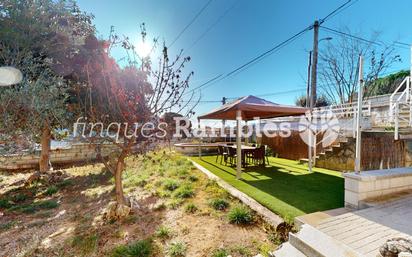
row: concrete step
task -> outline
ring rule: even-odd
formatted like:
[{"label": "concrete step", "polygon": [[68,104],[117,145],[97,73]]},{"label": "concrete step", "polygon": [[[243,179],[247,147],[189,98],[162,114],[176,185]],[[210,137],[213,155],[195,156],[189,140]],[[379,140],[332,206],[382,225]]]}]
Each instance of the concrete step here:
[{"label": "concrete step", "polygon": [[[300,164],[305,164],[309,162],[309,159],[307,158],[303,158],[299,159],[299,161]],[[319,156],[314,157],[317,159],[319,159]]]},{"label": "concrete step", "polygon": [[279,257],[308,257],[294,247],[288,242],[281,244],[281,247],[271,254],[270,255],[270,256]]},{"label": "concrete step", "polygon": [[303,224],[301,230],[296,234],[290,233],[289,238],[289,243],[295,248],[301,252],[308,257],[327,257],[331,256],[336,257],[359,257],[363,256],[354,251],[347,246],[341,243],[322,232],[315,228],[307,224]]}]

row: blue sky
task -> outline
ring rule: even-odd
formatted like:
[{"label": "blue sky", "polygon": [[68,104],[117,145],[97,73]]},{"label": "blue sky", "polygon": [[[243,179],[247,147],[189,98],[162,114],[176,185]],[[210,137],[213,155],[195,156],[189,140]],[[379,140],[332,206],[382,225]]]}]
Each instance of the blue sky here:
[{"label": "blue sky", "polygon": [[[189,49],[188,55],[192,57],[190,65],[186,67],[188,72],[193,70],[195,74],[190,87],[196,87],[219,74],[225,74],[294,34],[307,26],[316,19],[321,18],[346,1],[344,0],[255,0],[212,0],[200,17],[193,23],[170,49],[172,54],[182,48]],[[267,100],[285,104],[293,104],[296,97],[305,92],[305,78],[307,73],[308,51],[312,48],[313,32],[310,31],[292,43],[240,73],[202,90],[202,100],[221,100],[223,96],[229,97],[284,92],[266,97]],[[137,41],[139,34],[139,24],[145,21],[149,38],[158,37],[170,43],[190,21],[208,0],[95,0],[78,0],[81,9],[94,14],[96,27],[100,35],[107,38],[111,25],[115,26],[118,33],[127,35]],[[324,25],[328,27],[339,29],[347,27],[354,33],[362,33],[363,37],[369,38],[375,30],[381,33],[380,40],[387,42],[400,41],[412,44],[412,20],[411,15],[412,1],[408,0],[389,1],[385,0],[359,0],[349,8],[330,19]],[[406,49],[397,49],[403,61],[391,67],[389,71],[410,67],[410,52]],[[196,39],[228,9],[234,6],[197,44],[191,47]],[[219,105],[219,103],[201,103],[196,109],[197,114],[203,113]],[[327,32],[320,30],[320,38],[331,36]],[[120,58],[120,53],[114,53],[115,57]],[[301,92],[287,92],[286,91],[301,90]],[[321,42],[320,51],[325,42]]]}]

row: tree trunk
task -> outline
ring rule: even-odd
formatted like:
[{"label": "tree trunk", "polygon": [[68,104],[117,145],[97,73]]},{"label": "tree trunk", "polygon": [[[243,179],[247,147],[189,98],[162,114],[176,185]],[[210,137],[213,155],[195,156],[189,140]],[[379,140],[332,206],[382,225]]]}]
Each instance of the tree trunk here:
[{"label": "tree trunk", "polygon": [[116,199],[118,204],[121,205],[126,205],[126,203],[123,190],[122,178],[122,174],[125,166],[124,162],[123,151],[121,155],[119,158],[116,166],[115,175],[115,185]]},{"label": "tree trunk", "polygon": [[125,167],[125,163],[124,161],[126,156],[128,152],[124,149],[118,159],[114,175],[115,179],[115,186],[116,198],[116,202],[110,202],[106,210],[104,217],[105,219],[110,221],[113,220],[120,220],[128,216],[131,210],[132,209],[128,206],[124,195],[122,181],[122,174]]},{"label": "tree trunk", "polygon": [[41,154],[39,164],[39,171],[43,173],[49,171],[50,167],[49,162],[51,143],[51,133],[50,128],[47,123],[46,124],[43,129],[41,140]]}]

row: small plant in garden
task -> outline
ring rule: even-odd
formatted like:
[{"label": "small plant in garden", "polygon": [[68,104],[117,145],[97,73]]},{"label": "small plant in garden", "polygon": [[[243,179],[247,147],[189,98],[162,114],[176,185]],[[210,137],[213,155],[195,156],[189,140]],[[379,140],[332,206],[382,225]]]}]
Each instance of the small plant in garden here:
[{"label": "small plant in garden", "polygon": [[69,179],[66,179],[56,184],[57,187],[60,188],[64,188],[70,186],[74,184],[73,180]]},{"label": "small plant in garden", "polygon": [[0,225],[0,231],[5,231],[10,229],[18,223],[17,221],[11,221],[1,224]]},{"label": "small plant in garden", "polygon": [[218,248],[220,249],[216,249],[213,251],[211,256],[214,257],[226,257],[230,254],[229,253],[226,249],[222,248]]},{"label": "small plant in garden", "polygon": [[79,235],[75,236],[72,240],[72,247],[74,247],[78,249],[83,255],[87,255],[95,251],[98,245],[99,236],[95,233],[88,235]]},{"label": "small plant in garden", "polygon": [[121,245],[114,248],[111,255],[113,257],[150,257],[154,250],[154,248],[151,240],[145,239],[147,240],[140,240],[132,243],[128,245]]},{"label": "small plant in garden", "polygon": [[194,213],[198,210],[197,206],[193,203],[188,203],[185,207],[185,212],[188,213]]},{"label": "small plant in garden", "polygon": [[171,237],[172,236],[172,232],[169,227],[163,226],[161,226],[156,230],[155,235],[155,236],[162,239],[166,239]]},{"label": "small plant in garden", "polygon": [[194,191],[191,185],[185,185],[179,188],[175,191],[175,197],[180,198],[189,198],[193,196],[194,196]]},{"label": "small plant in garden", "polygon": [[175,190],[180,186],[178,181],[170,179],[168,179],[163,182],[163,186],[166,190],[173,191]]},{"label": "small plant in garden", "polygon": [[198,181],[199,178],[195,175],[191,175],[188,177],[189,181],[194,182]]},{"label": "small plant in garden", "polygon": [[29,204],[14,205],[7,210],[12,211],[16,211],[28,214],[34,213],[42,209],[52,209],[57,207],[60,205],[54,200],[44,200],[46,201],[41,201]]},{"label": "small plant in garden", "polygon": [[12,206],[11,202],[7,199],[0,199],[0,208],[8,209],[9,208]]},{"label": "small plant in garden", "polygon": [[182,205],[183,201],[183,199],[174,199],[170,200],[167,204],[167,208],[168,207],[172,209],[176,209],[180,206]]},{"label": "small plant in garden", "polygon": [[167,250],[167,252],[168,256],[173,257],[184,257],[186,252],[186,247],[185,243],[181,242],[174,242],[170,244]]},{"label": "small plant in garden", "polygon": [[228,216],[229,222],[235,224],[250,224],[253,220],[253,216],[249,209],[242,205],[239,205],[234,207],[229,211]]},{"label": "small plant in garden", "polygon": [[128,247],[129,249],[128,250],[129,256],[138,257],[147,257],[151,255],[153,251],[153,246],[151,240],[141,240],[139,241],[138,241],[129,245]]},{"label": "small plant in garden", "polygon": [[26,194],[20,193],[18,194],[17,194],[13,197],[13,201],[16,202],[21,202],[25,201],[28,197]]},{"label": "small plant in garden", "polygon": [[49,196],[53,195],[58,192],[58,188],[55,186],[51,186],[49,187],[48,187],[44,193],[44,194]]},{"label": "small plant in garden", "polygon": [[210,201],[210,206],[216,210],[224,210],[228,208],[229,206],[229,202],[223,199],[219,198],[215,198]]}]

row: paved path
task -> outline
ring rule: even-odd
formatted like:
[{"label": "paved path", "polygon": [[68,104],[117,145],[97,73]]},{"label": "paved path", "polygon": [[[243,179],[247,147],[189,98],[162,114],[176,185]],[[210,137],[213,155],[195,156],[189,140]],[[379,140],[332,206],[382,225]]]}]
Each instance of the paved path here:
[{"label": "paved path", "polygon": [[316,228],[359,253],[368,257],[376,257],[381,246],[389,239],[396,237],[402,237],[412,239],[412,195],[404,198],[362,210],[348,213],[326,219],[318,224]]}]

